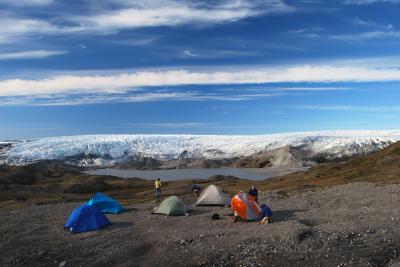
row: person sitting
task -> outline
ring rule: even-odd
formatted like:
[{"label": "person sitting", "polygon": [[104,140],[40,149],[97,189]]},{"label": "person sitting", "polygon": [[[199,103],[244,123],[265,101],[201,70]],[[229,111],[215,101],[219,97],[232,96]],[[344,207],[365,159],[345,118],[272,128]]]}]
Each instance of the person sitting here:
[{"label": "person sitting", "polygon": [[248,193],[248,195],[254,197],[255,202],[259,203],[258,202],[258,192],[257,188],[253,185],[252,187],[251,185],[251,188]]},{"label": "person sitting", "polygon": [[199,196],[201,192],[201,187],[197,184],[193,184],[192,187],[191,191],[192,189],[192,192],[197,196],[195,197],[199,197]]},{"label": "person sitting", "polygon": [[272,214],[273,214],[271,210],[267,205],[263,204],[261,204],[260,209],[261,207],[260,220],[260,224],[267,224],[271,222],[272,218]]}]

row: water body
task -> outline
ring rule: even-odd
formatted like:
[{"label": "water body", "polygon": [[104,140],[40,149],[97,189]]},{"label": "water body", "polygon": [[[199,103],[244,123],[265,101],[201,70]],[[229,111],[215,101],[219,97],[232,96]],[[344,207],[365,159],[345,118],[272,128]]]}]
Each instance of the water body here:
[{"label": "water body", "polygon": [[180,169],[158,170],[131,170],[109,169],[98,169],[85,172],[91,175],[110,175],[125,178],[132,178],[136,177],[151,180],[156,178],[160,178],[165,181],[171,181],[187,179],[206,179],[215,175],[231,175],[242,179],[257,180],[263,180],[272,177],[286,174],[305,169],[293,168],[266,168],[262,169],[256,168],[212,168],[208,169]]}]

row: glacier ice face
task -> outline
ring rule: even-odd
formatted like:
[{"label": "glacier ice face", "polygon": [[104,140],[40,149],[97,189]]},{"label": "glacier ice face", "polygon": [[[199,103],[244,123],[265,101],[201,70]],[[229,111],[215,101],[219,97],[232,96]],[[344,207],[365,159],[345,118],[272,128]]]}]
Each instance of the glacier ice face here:
[{"label": "glacier ice face", "polygon": [[11,165],[23,165],[42,160],[65,160],[78,165],[104,167],[117,163],[142,157],[150,157],[162,160],[169,160],[176,159],[183,155],[192,159],[201,158],[216,159],[248,156],[263,151],[268,151],[288,145],[295,146],[304,146],[314,154],[323,153],[333,158],[346,157],[372,152],[383,148],[392,143],[400,140],[400,130],[396,131],[346,131],[289,133],[265,135],[238,135],[232,136],[224,135],[95,135],[73,136],[44,138],[13,143],[12,147],[0,152],[0,160]]}]

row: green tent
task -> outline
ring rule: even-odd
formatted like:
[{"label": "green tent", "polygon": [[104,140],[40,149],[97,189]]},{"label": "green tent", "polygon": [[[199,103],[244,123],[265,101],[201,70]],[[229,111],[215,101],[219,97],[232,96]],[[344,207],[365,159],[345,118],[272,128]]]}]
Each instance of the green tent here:
[{"label": "green tent", "polygon": [[171,196],[165,199],[164,199],[160,205],[153,213],[159,214],[174,215],[184,215],[188,212],[188,208],[184,202],[183,201],[183,200],[176,196]]}]

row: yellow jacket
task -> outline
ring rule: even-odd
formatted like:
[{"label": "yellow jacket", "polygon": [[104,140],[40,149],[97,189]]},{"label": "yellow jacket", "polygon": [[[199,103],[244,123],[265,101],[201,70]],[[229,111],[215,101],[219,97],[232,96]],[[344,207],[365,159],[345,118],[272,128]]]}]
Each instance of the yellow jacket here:
[{"label": "yellow jacket", "polygon": [[161,181],[160,180],[156,180],[155,183],[155,187],[156,189],[161,187]]}]

